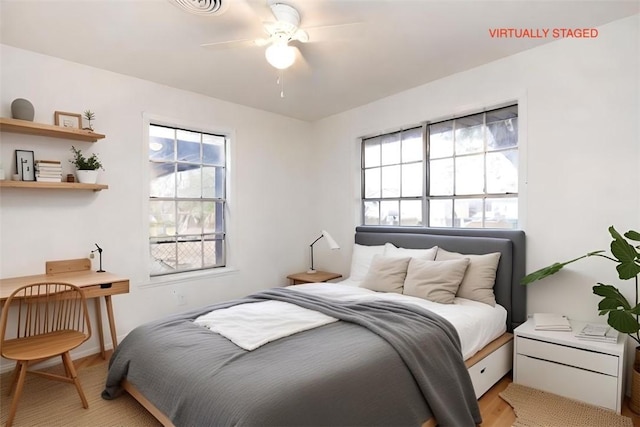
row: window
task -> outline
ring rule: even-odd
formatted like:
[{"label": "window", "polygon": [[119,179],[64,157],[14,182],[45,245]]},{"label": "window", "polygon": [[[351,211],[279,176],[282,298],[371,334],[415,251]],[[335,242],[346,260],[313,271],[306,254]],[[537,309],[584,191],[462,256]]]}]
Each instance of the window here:
[{"label": "window", "polygon": [[149,124],[149,166],[150,170],[149,211],[150,275],[156,276],[189,271],[209,269],[225,266],[225,250],[226,170],[228,136],[219,135],[181,129],[155,124]]},{"label": "window", "polygon": [[516,228],[518,219],[518,126],[517,105],[425,125],[362,140],[362,198],[363,224],[370,225],[494,228]]}]

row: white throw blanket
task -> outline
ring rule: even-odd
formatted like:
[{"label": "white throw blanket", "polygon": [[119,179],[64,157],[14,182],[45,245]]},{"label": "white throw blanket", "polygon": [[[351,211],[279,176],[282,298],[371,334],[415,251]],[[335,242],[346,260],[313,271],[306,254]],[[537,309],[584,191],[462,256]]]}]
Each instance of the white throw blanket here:
[{"label": "white throw blanket", "polygon": [[328,324],[337,321],[337,319],[309,309],[285,302],[269,300],[270,301],[241,304],[227,308],[212,311],[195,319],[194,323],[206,327],[228,339],[243,349],[251,351],[269,342],[300,332]]}]

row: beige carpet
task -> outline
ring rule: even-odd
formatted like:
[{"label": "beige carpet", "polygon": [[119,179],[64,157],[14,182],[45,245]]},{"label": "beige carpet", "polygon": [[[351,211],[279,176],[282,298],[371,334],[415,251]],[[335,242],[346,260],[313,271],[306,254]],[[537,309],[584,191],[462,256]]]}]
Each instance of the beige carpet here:
[{"label": "beige carpet", "polygon": [[[109,401],[101,399],[101,393],[104,387],[107,365],[103,364],[79,370],[78,374],[90,407],[84,410],[79,396],[73,384],[53,381],[34,375],[27,375],[23,392],[14,421],[16,427],[27,426],[102,427],[121,426],[125,427],[160,426],[161,424],[143,408],[130,396],[126,394],[114,400]],[[0,425],[5,425],[8,412],[13,396],[7,396],[10,379],[10,373],[0,376],[1,388],[1,396]]]},{"label": "beige carpet", "polygon": [[513,427],[634,427],[631,418],[619,415],[612,411],[524,386],[512,382],[499,396],[512,406],[517,418]]}]

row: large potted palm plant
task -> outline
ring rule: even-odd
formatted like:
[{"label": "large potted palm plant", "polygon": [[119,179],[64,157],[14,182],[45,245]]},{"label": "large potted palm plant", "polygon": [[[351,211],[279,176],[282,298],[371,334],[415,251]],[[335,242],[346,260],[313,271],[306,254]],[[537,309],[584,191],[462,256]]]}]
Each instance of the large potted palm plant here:
[{"label": "large potted palm plant", "polygon": [[574,259],[560,263],[558,262],[529,274],[522,279],[521,283],[526,285],[554,274],[567,265],[585,258],[597,257],[609,260],[615,263],[618,276],[621,280],[635,280],[635,300],[632,305],[617,287],[599,282],[592,288],[594,294],[602,297],[598,305],[599,315],[607,315],[607,322],[611,327],[620,332],[628,335],[637,342],[636,355],[632,380],[632,397],[630,407],[635,413],[640,413],[640,325],[639,318],[640,312],[638,280],[640,273],[640,245],[635,246],[626,239],[636,242],[640,242],[640,233],[633,230],[628,231],[622,235],[612,226],[608,229],[613,239],[610,245],[610,255],[603,250],[593,251]]}]

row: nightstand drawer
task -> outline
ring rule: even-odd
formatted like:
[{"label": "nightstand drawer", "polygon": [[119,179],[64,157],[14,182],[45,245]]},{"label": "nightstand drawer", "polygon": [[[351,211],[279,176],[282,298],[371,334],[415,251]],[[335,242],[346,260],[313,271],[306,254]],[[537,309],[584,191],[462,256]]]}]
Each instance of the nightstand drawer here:
[{"label": "nightstand drawer", "polygon": [[621,390],[618,386],[618,378],[569,366],[538,359],[520,354],[516,355],[517,377],[514,381],[519,384],[589,403],[595,405],[605,407],[619,412],[618,402],[622,399],[620,395]]},{"label": "nightstand drawer", "polygon": [[613,355],[600,353],[572,347],[545,342],[524,337],[517,337],[516,342],[516,353],[519,355],[524,355],[557,363],[600,373],[614,377],[618,376],[619,357]]}]

